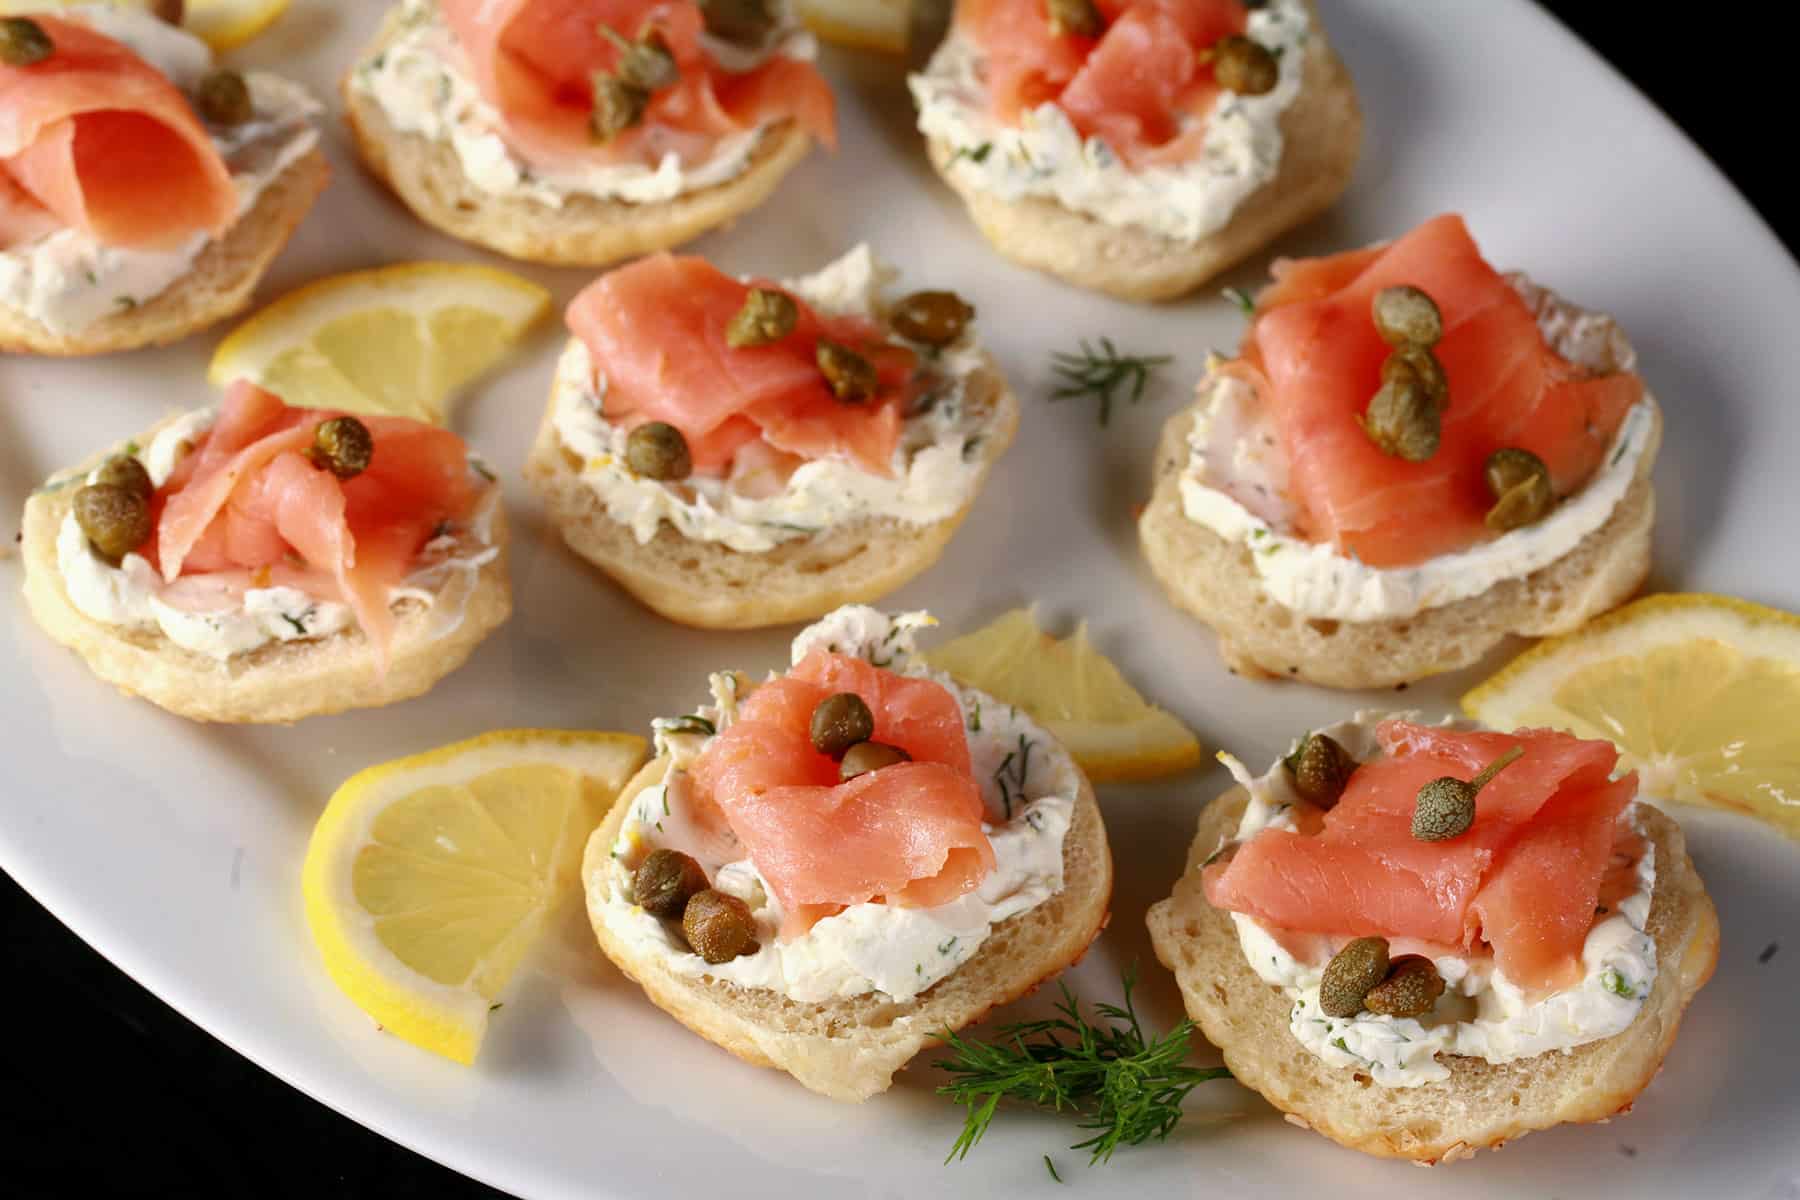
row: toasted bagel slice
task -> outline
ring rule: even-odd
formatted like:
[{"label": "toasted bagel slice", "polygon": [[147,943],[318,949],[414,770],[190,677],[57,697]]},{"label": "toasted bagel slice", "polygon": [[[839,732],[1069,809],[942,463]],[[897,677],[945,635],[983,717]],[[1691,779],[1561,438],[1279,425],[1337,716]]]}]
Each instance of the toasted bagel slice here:
[{"label": "toasted bagel slice", "polygon": [[1085,288],[1133,301],[1165,301],[1185,295],[1331,207],[1348,187],[1360,151],[1363,118],[1351,77],[1325,36],[1315,5],[1310,5],[1312,20],[1300,93],[1280,117],[1283,146],[1278,173],[1241,202],[1226,225],[1196,241],[1183,241],[1135,227],[1111,225],[1039,195],[1010,200],[986,191],[951,169],[958,150],[941,139],[927,138],[928,155],[937,172],[960,197],[981,233],[1005,258]]},{"label": "toasted bagel slice", "polygon": [[[181,647],[158,630],[113,625],[88,617],[70,598],[58,560],[58,533],[71,509],[76,486],[52,486],[31,496],[24,509],[21,554],[25,569],[24,592],[32,616],[52,639],[78,653],[96,676],[122,690],[192,720],[230,723],[286,723],[306,717],[388,704],[420,695],[466,661],[473,649],[511,614],[506,521],[497,491],[492,497],[485,544],[498,552],[477,569],[453,571],[428,606],[413,598],[397,600],[389,666],[383,673],[369,639],[355,627],[314,639],[270,642],[222,661]],[[108,457],[103,453],[56,477],[65,480],[86,474]],[[158,430],[152,429],[138,439],[147,444]]]},{"label": "toasted bagel slice", "polygon": [[208,243],[195,259],[189,272],[155,297],[69,333],[54,330],[23,311],[0,303],[0,351],[57,356],[81,356],[115,352],[175,342],[244,310],[256,286],[330,180],[330,170],[324,155],[315,148],[292,163],[261,192],[254,206],[220,237]]},{"label": "toasted bagel slice", "polygon": [[676,974],[660,958],[617,936],[602,916],[594,880],[609,865],[612,848],[636,794],[661,782],[670,764],[666,757],[653,760],[632,780],[587,844],[582,873],[595,935],[607,957],[642,988],[650,1000],[696,1033],[751,1064],[785,1070],[808,1088],[837,1100],[858,1102],[888,1089],[896,1072],[927,1046],[938,1044],[942,1033],[972,1024],[993,1008],[1019,998],[1079,960],[1107,922],[1113,875],[1108,841],[1092,788],[1083,777],[1071,824],[1063,843],[1064,887],[1040,905],[1000,922],[969,961],[908,1002],[899,1002],[879,992],[826,1002],[801,1003],[772,990],[748,988],[709,977],[689,978]]},{"label": "toasted bagel slice", "polygon": [[1676,822],[1646,804],[1638,817],[1655,848],[1657,870],[1646,931],[1656,943],[1658,969],[1653,987],[1632,1025],[1612,1037],[1504,1064],[1440,1054],[1450,1078],[1413,1087],[1380,1087],[1352,1068],[1333,1068],[1305,1048],[1288,1029],[1291,1002],[1282,989],[1261,979],[1247,963],[1231,915],[1211,906],[1204,895],[1200,868],[1238,828],[1248,795],[1235,787],[1205,808],[1182,875],[1170,897],[1151,906],[1147,920],[1157,958],[1174,972],[1188,1012],[1215,1045],[1238,1080],[1259,1092],[1295,1124],[1367,1153],[1430,1164],[1453,1161],[1555,1124],[1603,1121],[1628,1111],[1670,1051],[1684,1010],[1715,968],[1721,939],[1715,909],[1686,851],[1684,835]]},{"label": "toasted bagel slice", "polygon": [[342,89],[346,119],[363,162],[419,219],[451,236],[516,259],[565,266],[602,266],[681,244],[728,223],[761,204],[808,151],[812,139],[790,119],[773,126],[762,134],[745,169],[732,179],[660,202],[640,204],[575,194],[554,209],[527,197],[494,195],[470,183],[450,143],[397,129],[380,106],[352,85],[357,67],[381,54],[400,33],[402,13],[397,5],[389,14],[369,49],[344,78]]}]

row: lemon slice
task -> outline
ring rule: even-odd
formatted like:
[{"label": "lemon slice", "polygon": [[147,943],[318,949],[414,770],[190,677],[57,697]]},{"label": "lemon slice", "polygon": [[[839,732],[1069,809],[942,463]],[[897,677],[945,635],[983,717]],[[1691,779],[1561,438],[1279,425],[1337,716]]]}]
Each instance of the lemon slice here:
[{"label": "lemon slice", "polygon": [[301,876],[306,916],[327,971],[340,988],[385,1030],[462,1064],[474,1061],[490,1012],[558,901],[577,887],[582,844],[647,754],[643,739],[627,734],[516,730],[500,731],[364,770],[343,784],[331,799],[312,835]]},{"label": "lemon slice", "polygon": [[1589,624],[1575,633],[1539,644],[1462,698],[1468,714],[1495,727],[1550,726],[1617,743],[1624,762],[1640,771],[1645,793],[1683,803],[1708,805],[1756,815],[1800,838],[1800,635],[1800,617],[1733,598],[1699,593],[1648,596]]},{"label": "lemon slice", "polygon": [[923,655],[928,665],[1025,711],[1057,737],[1094,781],[1147,779],[1188,769],[1199,763],[1202,749],[1192,732],[1170,714],[1148,703],[1090,643],[1084,622],[1071,637],[1059,641],[1041,632],[1030,609],[1015,609],[977,631],[951,641]]},{"label": "lemon slice", "polygon": [[[185,0],[181,23],[183,28],[204,40],[215,53],[225,52],[243,45],[261,33],[287,10],[290,0]],[[0,15],[36,12],[83,3],[91,3],[95,0],[0,0]],[[160,14],[173,9],[172,0],[100,0],[112,7],[140,9]]]},{"label": "lemon slice", "polygon": [[220,388],[247,378],[293,405],[402,416],[443,424],[452,394],[499,362],[549,306],[550,294],[538,285],[502,270],[470,264],[407,263],[324,278],[288,294],[251,317],[220,344],[208,368],[209,382]]},{"label": "lemon slice", "polygon": [[912,14],[913,0],[795,0],[798,15],[807,28],[821,39],[850,47],[903,54],[908,46]]}]

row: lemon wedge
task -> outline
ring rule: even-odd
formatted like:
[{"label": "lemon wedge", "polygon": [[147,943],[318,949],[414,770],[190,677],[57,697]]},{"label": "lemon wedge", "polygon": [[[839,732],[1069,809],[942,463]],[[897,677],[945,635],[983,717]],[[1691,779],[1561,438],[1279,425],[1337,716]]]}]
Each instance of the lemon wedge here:
[{"label": "lemon wedge", "polygon": [[1494,727],[1550,726],[1617,743],[1625,764],[1640,771],[1644,792],[1681,803],[1708,805],[1752,814],[1800,838],[1800,629],[1800,617],[1738,599],[1705,593],[1649,596],[1590,623],[1575,633],[1540,643],[1463,697],[1461,706],[1472,716]]},{"label": "lemon wedge", "polygon": [[913,0],[796,0],[797,13],[806,27],[821,39],[850,47],[900,54],[907,50],[912,19]]},{"label": "lemon wedge", "polygon": [[403,416],[443,424],[455,391],[497,364],[549,307],[550,293],[534,283],[499,269],[470,264],[408,263],[328,277],[291,292],[249,318],[220,344],[208,368],[208,380],[217,388],[245,378],[277,394],[290,405]]},{"label": "lemon wedge", "polygon": [[[261,33],[287,10],[291,0],[186,0],[181,6],[181,26],[206,42],[215,53],[229,51],[246,43]],[[0,15],[28,13],[95,2],[91,0],[0,0]],[[160,15],[173,14],[178,0],[100,0],[112,7],[144,10]]]},{"label": "lemon wedge", "polygon": [[1201,748],[1195,736],[1177,718],[1147,702],[1090,642],[1084,622],[1071,637],[1058,641],[1042,632],[1029,609],[1014,609],[977,631],[951,641],[922,655],[927,664],[1028,713],[1060,740],[1094,781],[1142,780],[1186,770],[1201,762]]},{"label": "lemon wedge", "polygon": [[306,917],[328,973],[345,994],[388,1032],[460,1063],[472,1063],[483,1038],[489,1014],[558,901],[576,889],[583,843],[647,754],[643,738],[624,734],[509,729],[363,770],[338,788],[312,834],[301,876]]}]

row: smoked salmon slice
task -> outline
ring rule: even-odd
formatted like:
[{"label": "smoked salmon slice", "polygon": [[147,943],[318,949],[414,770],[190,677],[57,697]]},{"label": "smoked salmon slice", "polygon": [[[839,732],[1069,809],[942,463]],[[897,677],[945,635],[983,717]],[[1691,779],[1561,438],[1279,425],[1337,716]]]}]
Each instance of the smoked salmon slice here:
[{"label": "smoked salmon slice", "polygon": [[[875,667],[864,660],[820,650],[810,654],[787,674],[759,686],[739,708],[737,719],[709,742],[690,770],[699,820],[727,823],[790,916],[782,936],[804,931],[813,921],[847,906],[880,898],[890,903],[923,906],[942,904],[973,890],[994,866],[993,850],[982,827],[984,806],[973,775],[960,706],[943,685]],[[875,717],[874,740],[904,748],[913,759],[839,783],[837,763],[811,746],[810,725],[813,710],[825,697],[845,690],[859,695]]]},{"label": "smoked salmon slice", "polygon": [[[890,476],[915,363],[912,352],[887,342],[875,322],[855,317],[822,316],[796,296],[798,324],[786,338],[763,346],[731,348],[725,332],[753,285],[730,277],[701,258],[663,252],[606,273],[577,296],[566,311],[570,330],[587,348],[604,383],[606,418],[629,429],[648,421],[663,421],[682,431],[697,473],[723,475],[746,443],[756,440],[805,459],[843,458],[872,473]],[[870,356],[881,380],[877,396],[852,406],[836,400],[820,372],[815,351],[825,337]]]},{"label": "smoked salmon slice", "polygon": [[52,220],[55,227],[80,229],[107,246],[168,248],[201,231],[217,234],[236,220],[238,194],[223,160],[186,98],[172,82],[122,44],[72,20],[40,14],[33,17],[56,47],[50,56],[30,66],[0,65],[0,170],[6,177],[0,198],[0,249]]},{"label": "smoked salmon slice", "polygon": [[[789,118],[826,146],[835,146],[835,103],[823,78],[812,64],[777,55],[746,72],[728,72],[704,49],[702,9],[694,0],[441,0],[441,7],[481,93],[503,115],[510,143],[529,160],[543,164],[635,162],[653,165],[672,152],[687,166],[705,160],[721,137]],[[652,27],[661,35],[680,71],[675,83],[655,90],[640,124],[601,144],[590,135],[594,73],[615,71],[622,51],[602,30],[633,40]]]},{"label": "smoked salmon slice", "polygon": [[959,0],[955,24],[980,50],[991,112],[1006,126],[1018,125],[1024,113],[1048,102],[1059,106],[1083,136],[1100,138],[1130,165],[1175,161],[1197,154],[1200,131],[1220,92],[1205,53],[1223,37],[1244,33],[1249,12],[1242,0],[1112,0],[1097,5],[1106,24],[1098,38],[1052,33],[1046,0]]},{"label": "smoked salmon slice", "polygon": [[[1471,732],[1390,720],[1377,728],[1384,755],[1359,767],[1315,834],[1270,829],[1245,842],[1228,861],[1204,868],[1203,883],[1210,903],[1291,931],[1349,936],[1381,935],[1465,950],[1486,942],[1507,977],[1527,988],[1549,991],[1567,984],[1577,970],[1623,810],[1638,790],[1635,774],[1612,780],[1618,752],[1609,742],[1583,740],[1555,731]],[[1419,787],[1442,775],[1469,779],[1515,745],[1525,752],[1479,792],[1473,826],[1458,838],[1430,843],[1411,837],[1411,819]]]},{"label": "smoked salmon slice", "polygon": [[375,444],[368,469],[344,481],[304,457],[319,424],[339,413],[290,407],[256,386],[241,381],[230,388],[214,426],[200,438],[152,498],[154,533],[144,552],[166,581],[162,596],[177,606],[200,610],[239,600],[247,587],[294,586],[319,599],[347,603],[385,668],[394,624],[388,593],[408,576],[422,547],[448,522],[464,520],[478,499],[463,441],[446,430],[398,417],[361,417]]},{"label": "smoked salmon slice", "polygon": [[[1405,566],[1466,548],[1493,537],[1483,521],[1493,502],[1482,476],[1487,455],[1503,447],[1521,447],[1545,460],[1558,496],[1575,491],[1598,469],[1626,413],[1644,395],[1643,381],[1631,371],[1596,375],[1563,358],[1547,344],[1529,308],[1505,278],[1484,260],[1460,216],[1438,216],[1387,246],[1275,265],[1275,283],[1262,293],[1239,360],[1259,379],[1286,455],[1302,533],[1373,566]],[[1437,451],[1425,462],[1409,462],[1378,450],[1358,422],[1381,383],[1380,369],[1390,350],[1375,330],[1369,311],[1376,291],[1401,283],[1421,288],[1436,301],[1444,320],[1444,336],[1435,349],[1448,380],[1450,398]]]}]

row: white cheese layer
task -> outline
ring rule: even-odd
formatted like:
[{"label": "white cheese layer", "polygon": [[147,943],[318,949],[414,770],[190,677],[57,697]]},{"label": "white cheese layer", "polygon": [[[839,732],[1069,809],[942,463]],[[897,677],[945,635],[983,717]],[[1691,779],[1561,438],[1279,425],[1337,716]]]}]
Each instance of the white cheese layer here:
[{"label": "white cheese layer", "polygon": [[[378,105],[397,130],[450,144],[468,181],[490,195],[525,198],[555,210],[575,195],[640,204],[656,203],[732,180],[745,171],[768,125],[721,137],[703,161],[688,163],[671,150],[654,166],[637,163],[532,163],[507,143],[503,115],[483,97],[468,69],[467,60],[434,0],[405,0],[402,25],[382,52],[357,67],[350,85]],[[810,61],[817,49],[812,37],[785,22],[766,51],[751,54],[708,38],[703,41],[709,53],[730,71],[746,70],[774,55]]]},{"label": "white cheese layer", "polygon": [[[1654,434],[1653,400],[1647,395],[1627,412],[1602,463],[1591,478],[1540,521],[1463,550],[1404,567],[1373,567],[1328,545],[1298,537],[1285,457],[1271,417],[1249,383],[1211,370],[1200,382],[1188,444],[1188,461],[1179,482],[1184,515],[1227,540],[1248,546],[1263,589],[1278,603],[1304,617],[1353,621],[1399,620],[1482,593],[1504,580],[1522,577],[1556,562],[1606,523],[1633,483]],[[1597,371],[1631,370],[1636,354],[1612,318],[1577,308],[1518,274],[1508,278],[1532,308],[1549,345],[1570,361]]]},{"label": "white cheese layer", "polygon": [[1250,14],[1247,35],[1278,55],[1279,82],[1271,92],[1256,97],[1224,92],[1206,116],[1199,154],[1189,161],[1131,168],[1099,137],[1083,138],[1066,113],[1052,101],[1022,113],[1018,126],[1002,125],[991,110],[980,48],[953,28],[923,71],[909,78],[922,134],[952,147],[955,157],[948,169],[975,188],[1009,201],[1040,196],[1114,226],[1139,228],[1181,242],[1195,242],[1224,227],[1247,197],[1276,176],[1284,149],[1280,117],[1301,93],[1310,23],[1305,0],[1272,0]]},{"label": "white cheese layer", "polygon": [[[559,362],[554,382],[553,425],[562,444],[583,461],[582,479],[604,503],[609,518],[632,529],[639,543],[649,543],[665,520],[688,539],[720,543],[736,551],[756,553],[854,520],[883,517],[921,526],[949,519],[971,501],[985,470],[982,443],[997,433],[998,409],[972,399],[968,380],[988,362],[970,330],[952,346],[920,357],[931,378],[914,410],[904,418],[890,476],[877,475],[848,460],[831,457],[794,464],[756,444],[740,454],[728,475],[663,482],[639,476],[626,465],[626,430],[604,417],[605,387],[584,344],[572,338]],[[823,314],[873,316],[882,312],[881,289],[895,275],[864,246],[859,246],[817,273],[783,282]]]},{"label": "white cheese layer", "polygon": [[[975,777],[981,787],[996,866],[975,891],[944,905],[921,909],[862,902],[815,923],[809,931],[784,942],[776,936],[786,914],[750,858],[723,851],[695,833],[689,814],[687,765],[704,744],[704,733],[684,732],[684,719],[657,722],[658,750],[670,754],[673,765],[665,783],[638,795],[608,859],[586,883],[590,912],[643,954],[656,956],[678,974],[774,991],[799,1002],[818,1002],[880,992],[904,1003],[968,962],[1000,922],[1045,902],[1063,888],[1063,847],[1080,787],[1080,775],[1068,753],[1029,718],[914,662],[911,630],[930,621],[920,613],[890,619],[873,609],[847,606],[803,631],[793,646],[796,662],[809,648],[828,647],[946,685],[963,710]],[[722,964],[709,964],[688,949],[675,922],[664,922],[634,905],[631,874],[649,851],[666,845],[698,858],[714,887],[744,899],[758,922],[759,949]],[[723,729],[732,719],[741,677],[713,676],[715,703],[698,714]]]},{"label": "white cheese layer", "polygon": [[[116,567],[95,553],[71,511],[60,522],[56,544],[57,562],[66,594],[77,609],[94,621],[129,629],[157,632],[188,651],[223,662],[271,643],[318,639],[353,626],[353,612],[343,603],[315,598],[301,589],[283,586],[246,589],[240,598],[200,609],[172,604],[165,599],[166,584],[144,556],[131,552]],[[490,525],[499,506],[499,490],[494,487],[463,530],[445,533],[422,547],[415,570],[390,593],[390,604],[414,603],[433,609],[437,637],[453,631],[463,620],[461,606],[441,602],[447,584],[460,572],[477,572],[497,555]],[[168,424],[138,456],[154,484],[161,486],[192,442],[211,428],[218,412],[201,408]],[[73,487],[93,480],[99,468],[84,478],[53,482],[50,487]]]},{"label": "white cheese layer", "polygon": [[[202,231],[175,248],[152,250],[105,246],[83,231],[64,228],[0,251],[0,302],[60,334],[76,333],[108,316],[127,311],[155,298],[184,276],[214,238]],[[317,145],[317,132],[312,123],[323,107],[299,85],[265,72],[245,73],[254,109],[253,119],[237,126],[208,126],[208,132],[230,173],[237,192],[238,218],[249,212],[272,181]],[[212,68],[212,56],[204,42],[139,10],[93,4],[76,6],[68,14],[126,45],[189,94]]]},{"label": "white cheese layer", "polygon": [[[1411,1087],[1448,1079],[1450,1072],[1438,1055],[1474,1057],[1499,1064],[1562,1050],[1619,1034],[1635,1020],[1656,979],[1656,944],[1646,931],[1655,883],[1654,844],[1640,836],[1642,848],[1632,868],[1632,887],[1591,930],[1583,949],[1584,977],[1568,988],[1534,999],[1497,968],[1490,955],[1432,955],[1447,990],[1432,1012],[1417,1018],[1399,1018],[1364,1012],[1350,1018],[1327,1017],[1319,1007],[1319,980],[1333,950],[1346,939],[1286,938],[1288,946],[1310,943],[1312,952],[1298,957],[1253,918],[1232,913],[1246,961],[1264,981],[1283,988],[1293,1002],[1289,1028],[1300,1044],[1332,1066],[1363,1071],[1383,1087]],[[1257,779],[1233,759],[1228,764],[1251,796],[1236,836],[1241,842],[1264,828],[1294,828],[1295,795],[1288,772],[1279,761]],[[1380,755],[1373,731],[1383,715],[1359,713],[1354,719],[1324,729],[1361,762]],[[1627,821],[1641,835],[1635,800],[1627,812]]]}]

